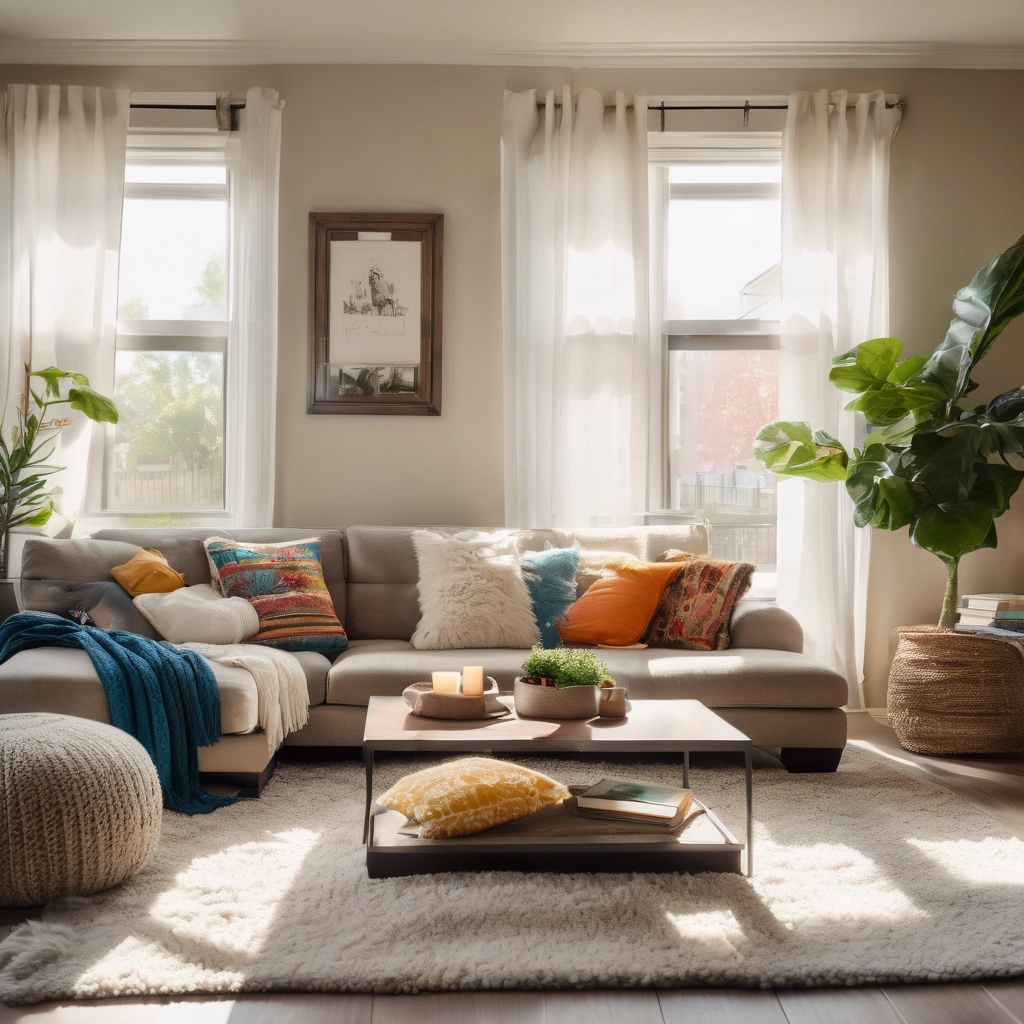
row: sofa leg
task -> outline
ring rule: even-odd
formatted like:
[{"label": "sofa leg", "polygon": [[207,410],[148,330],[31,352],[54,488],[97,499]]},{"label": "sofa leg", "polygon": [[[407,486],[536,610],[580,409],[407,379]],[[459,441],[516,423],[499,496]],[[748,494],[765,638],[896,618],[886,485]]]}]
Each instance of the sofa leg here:
[{"label": "sofa leg", "polygon": [[783,747],[780,754],[780,759],[789,773],[815,773],[836,772],[845,748],[838,748]]}]

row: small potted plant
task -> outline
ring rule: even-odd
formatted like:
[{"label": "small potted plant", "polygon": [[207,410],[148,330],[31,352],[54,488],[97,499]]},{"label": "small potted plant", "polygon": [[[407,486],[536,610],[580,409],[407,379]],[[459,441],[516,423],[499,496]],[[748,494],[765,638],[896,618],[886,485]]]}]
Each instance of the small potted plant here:
[{"label": "small potted plant", "polygon": [[516,713],[523,717],[569,719],[596,717],[599,711],[599,688],[606,682],[610,683],[607,664],[602,661],[590,650],[578,648],[565,648],[545,649],[537,645],[522,665],[522,673],[514,682],[514,698]]}]

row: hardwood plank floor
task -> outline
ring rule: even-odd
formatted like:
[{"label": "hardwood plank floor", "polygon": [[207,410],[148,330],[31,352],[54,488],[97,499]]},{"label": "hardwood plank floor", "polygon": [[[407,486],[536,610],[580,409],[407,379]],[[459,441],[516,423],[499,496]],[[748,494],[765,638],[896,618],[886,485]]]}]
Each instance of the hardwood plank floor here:
[{"label": "hardwood plank floor", "polygon": [[679,990],[660,990],[658,995],[665,1024],[787,1024],[787,1017],[774,992],[758,990],[716,989],[683,989]]},{"label": "hardwood plank floor", "polygon": [[883,991],[906,1024],[1016,1024],[1016,1019],[980,985],[974,984],[949,985],[885,986]]},{"label": "hardwood plank floor", "polygon": [[876,987],[845,989],[795,990],[781,990],[776,994],[789,1024],[861,1024],[866,1021],[875,1024],[903,1024],[902,1019],[881,990]]},{"label": "hardwood plank floor", "polygon": [[[273,994],[232,998],[200,996],[53,1004],[30,1007],[0,1007],[0,1024],[268,1024],[534,1024],[1016,1024],[1024,1024],[1024,984],[1023,980],[961,985],[892,986],[843,989],[758,991],[710,989],[598,991],[550,993],[510,992],[420,994],[415,996],[311,995]],[[957,759],[924,757],[902,750],[888,724],[867,714],[848,715],[850,743],[870,749],[952,790],[997,819],[1013,834],[1024,840],[1024,758]],[[0,940],[17,924],[40,911],[0,910]]]}]

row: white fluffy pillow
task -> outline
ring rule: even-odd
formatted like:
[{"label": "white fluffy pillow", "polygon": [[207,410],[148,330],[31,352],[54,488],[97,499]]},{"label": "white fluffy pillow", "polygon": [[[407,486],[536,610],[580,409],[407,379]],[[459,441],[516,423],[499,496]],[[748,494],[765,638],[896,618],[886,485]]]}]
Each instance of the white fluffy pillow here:
[{"label": "white fluffy pillow", "polygon": [[237,644],[256,634],[259,629],[259,616],[252,604],[241,597],[225,598],[208,583],[178,589],[170,593],[151,593],[138,595],[133,602],[140,612],[164,638],[175,644],[200,643],[223,645]]},{"label": "white fluffy pillow", "polygon": [[514,537],[505,532],[490,534],[468,531],[447,537],[428,531],[417,531],[412,535],[419,565],[419,598],[421,619],[411,641],[414,647],[422,649],[501,648],[529,648],[540,640],[527,585],[523,578]]}]

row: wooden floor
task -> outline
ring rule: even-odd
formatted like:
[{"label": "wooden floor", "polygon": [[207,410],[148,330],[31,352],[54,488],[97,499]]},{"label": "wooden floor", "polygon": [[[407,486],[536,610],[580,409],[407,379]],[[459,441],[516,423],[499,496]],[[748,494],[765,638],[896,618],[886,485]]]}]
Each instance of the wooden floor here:
[{"label": "wooden floor", "polygon": [[[397,996],[292,995],[221,998],[165,998],[140,1001],[113,1000],[78,1004],[52,1004],[23,1008],[0,1006],[1,1024],[259,1024],[539,1024],[863,1024],[1024,1024],[1024,978],[1017,982],[952,985],[890,986],[834,990],[743,991],[710,989],[544,993],[480,993]],[[1013,833],[1024,840],[1024,759],[951,760],[918,757],[901,749],[888,725],[865,714],[850,715],[850,743],[868,748],[917,770],[999,819]],[[0,939],[22,915],[7,913],[0,917]]]}]

